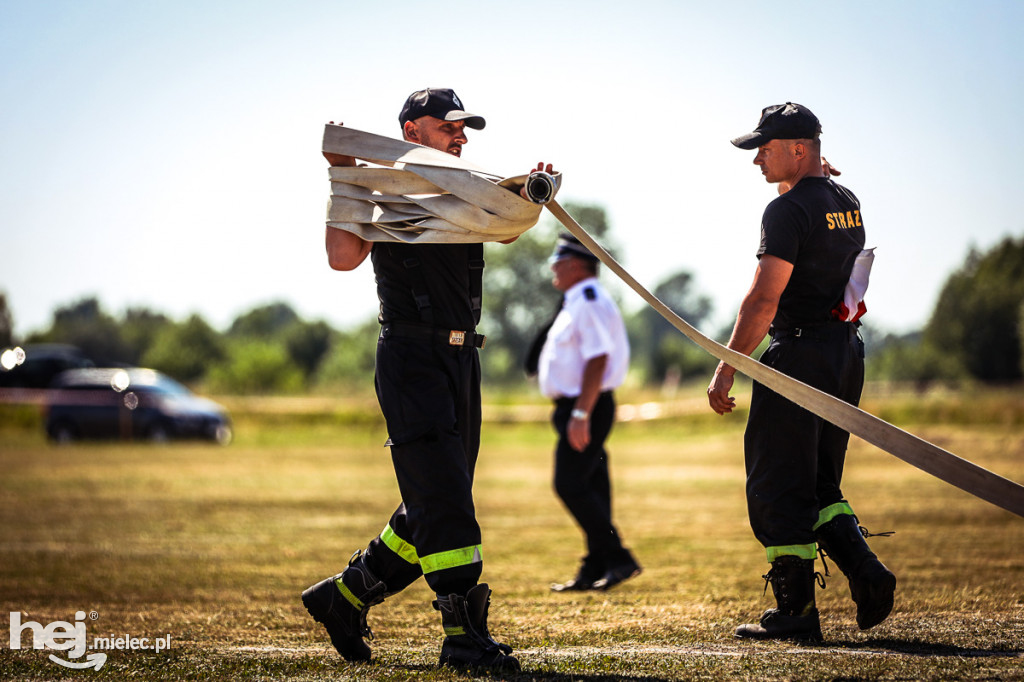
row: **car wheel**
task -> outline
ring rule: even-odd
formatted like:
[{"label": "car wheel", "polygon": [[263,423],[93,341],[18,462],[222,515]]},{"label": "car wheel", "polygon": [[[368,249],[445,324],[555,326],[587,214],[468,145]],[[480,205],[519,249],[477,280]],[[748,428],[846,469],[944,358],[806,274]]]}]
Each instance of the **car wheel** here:
[{"label": "car wheel", "polygon": [[77,429],[70,422],[64,421],[60,421],[51,426],[50,431],[50,436],[52,441],[57,444],[68,444],[76,440],[78,437]]},{"label": "car wheel", "polygon": [[216,429],[214,435],[214,440],[221,445],[227,445],[231,443],[233,439],[233,432],[231,427],[227,425],[219,425]]},{"label": "car wheel", "polygon": [[149,428],[147,435],[149,440],[154,443],[163,444],[170,442],[170,433],[168,429],[164,424],[156,423]]}]

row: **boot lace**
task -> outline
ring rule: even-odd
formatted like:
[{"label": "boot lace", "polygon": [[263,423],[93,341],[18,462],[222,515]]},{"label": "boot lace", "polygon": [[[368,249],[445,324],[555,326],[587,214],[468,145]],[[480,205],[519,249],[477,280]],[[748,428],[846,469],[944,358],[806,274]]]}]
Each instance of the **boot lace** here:
[{"label": "boot lace", "polygon": [[824,549],[820,546],[818,546],[817,551],[818,555],[821,560],[824,571],[824,576],[830,577],[830,573],[828,569],[828,564],[826,561],[827,554]]},{"label": "boot lace", "polygon": [[774,568],[771,568],[767,573],[761,576],[765,582],[763,593],[763,595],[766,595],[768,587],[774,574]]},{"label": "boot lace", "polygon": [[[864,526],[858,525],[858,529],[863,538],[878,537],[889,537],[895,534],[896,531],[887,531],[876,533],[869,532]],[[817,548],[817,552],[825,572],[824,576],[830,576],[826,559],[828,555],[826,551],[819,545]],[[824,584],[821,585],[824,589]]]},{"label": "boot lace", "polygon": [[488,650],[493,651],[495,648],[502,653],[506,654],[511,654],[513,648],[506,644],[497,642],[490,634],[487,622],[490,604],[490,595],[488,594],[484,609],[484,616],[481,629],[483,637],[487,645]]},{"label": "boot lace", "polygon": [[863,526],[858,525],[858,528],[862,536],[866,539],[872,537],[889,537],[893,535],[896,531],[888,531],[877,533],[871,533]]},{"label": "boot lace", "polygon": [[367,615],[370,607],[382,603],[384,600],[383,596],[376,599],[364,605],[359,614],[359,628],[361,635],[369,641],[373,641],[375,637],[367,622]]},{"label": "boot lace", "polygon": [[[367,622],[367,616],[370,608],[383,602],[385,598],[385,594],[380,594],[365,602],[359,613],[358,626],[360,634],[369,641],[373,641],[375,637]],[[365,582],[377,582],[374,576],[364,567],[359,567],[352,565],[362,556],[362,550],[357,550],[349,559],[348,566],[355,570],[365,574],[371,579]]]},{"label": "boot lace", "polygon": [[[825,576],[829,575],[826,564],[825,569],[825,573],[823,576],[820,572],[814,571],[813,576],[814,580],[822,589],[826,588]],[[765,582],[763,593],[763,597],[767,593],[767,589],[774,575],[775,570],[773,566],[767,573],[762,576]],[[824,554],[822,554],[822,561],[824,565]],[[821,553],[820,548],[818,553]]]}]

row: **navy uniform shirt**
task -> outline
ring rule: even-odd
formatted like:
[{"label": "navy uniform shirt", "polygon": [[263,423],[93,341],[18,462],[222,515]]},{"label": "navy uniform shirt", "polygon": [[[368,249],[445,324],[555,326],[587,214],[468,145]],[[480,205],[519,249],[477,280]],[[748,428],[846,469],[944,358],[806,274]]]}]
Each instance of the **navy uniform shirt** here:
[{"label": "navy uniform shirt", "polygon": [[762,219],[761,242],[757,256],[768,254],[785,260],[794,266],[790,279],[781,296],[773,325],[780,330],[823,323],[834,319],[831,311],[841,302],[856,259],[865,245],[865,234],[859,201],[852,192],[827,178],[809,177],[801,180],[788,192],[775,199],[767,206]]},{"label": "navy uniform shirt", "polygon": [[482,244],[415,244],[376,242],[371,252],[380,306],[379,320],[382,324],[396,321],[425,324],[446,329],[473,330],[480,319],[481,307],[482,273],[484,265]]}]

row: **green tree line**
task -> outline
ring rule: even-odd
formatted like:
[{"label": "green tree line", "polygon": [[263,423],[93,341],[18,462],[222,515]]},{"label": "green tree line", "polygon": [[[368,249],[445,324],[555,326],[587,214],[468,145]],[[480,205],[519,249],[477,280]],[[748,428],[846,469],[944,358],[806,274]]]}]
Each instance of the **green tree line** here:
[{"label": "green tree line", "polygon": [[963,265],[947,278],[928,321],[923,329],[902,337],[887,336],[880,341],[881,351],[874,362],[868,364],[869,377],[920,383],[973,381],[1002,384],[1020,381],[1024,376],[1024,239],[1007,237],[986,252],[971,248]]},{"label": "green tree line", "polygon": [[[197,314],[180,321],[145,307],[130,308],[118,317],[107,312],[96,297],[87,297],[56,309],[49,327],[17,340],[4,292],[0,292],[0,346],[53,342],[75,345],[98,364],[138,365],[158,369],[179,380],[212,392],[246,394],[294,393],[350,385],[371,386],[378,323],[372,318],[347,329],[335,329],[322,320],[303,320],[288,303],[281,301],[260,305],[238,316],[225,330],[216,330]],[[1017,382],[1024,376],[1024,238],[1007,238],[985,253],[972,249],[963,265],[947,279],[925,328],[904,336],[889,335],[866,324],[863,331],[869,351],[868,378],[918,383],[976,381],[998,383]],[[481,355],[485,381],[509,385],[524,381],[522,362],[534,336],[555,312],[561,295],[551,287],[547,260],[560,230],[551,219],[524,234],[511,246],[488,245],[485,254],[485,306],[480,328],[488,334],[488,345]],[[626,316],[636,382],[647,385],[707,380],[717,361],[683,336],[647,306]],[[657,283],[652,292],[691,324],[702,329],[713,311],[710,298],[698,290],[692,274],[682,269]],[[617,249],[605,210],[598,205],[566,203],[567,210],[614,254]],[[724,341],[730,329],[713,334]]]}]

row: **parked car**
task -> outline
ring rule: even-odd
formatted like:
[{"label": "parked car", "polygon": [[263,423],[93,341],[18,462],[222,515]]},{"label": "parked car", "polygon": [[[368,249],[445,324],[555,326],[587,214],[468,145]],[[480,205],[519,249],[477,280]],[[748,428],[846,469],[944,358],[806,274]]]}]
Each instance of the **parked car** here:
[{"label": "parked car", "polygon": [[74,346],[65,344],[35,344],[22,347],[7,348],[0,355],[0,387],[39,389],[47,388],[58,374],[69,369],[93,367],[95,363]]},{"label": "parked car", "polygon": [[158,371],[140,368],[87,368],[64,371],[54,379],[45,406],[45,427],[50,440],[60,443],[90,438],[144,439],[159,442],[189,438],[208,439],[223,444],[229,443],[233,435],[231,423],[225,408],[211,400],[197,396],[184,386]]}]

